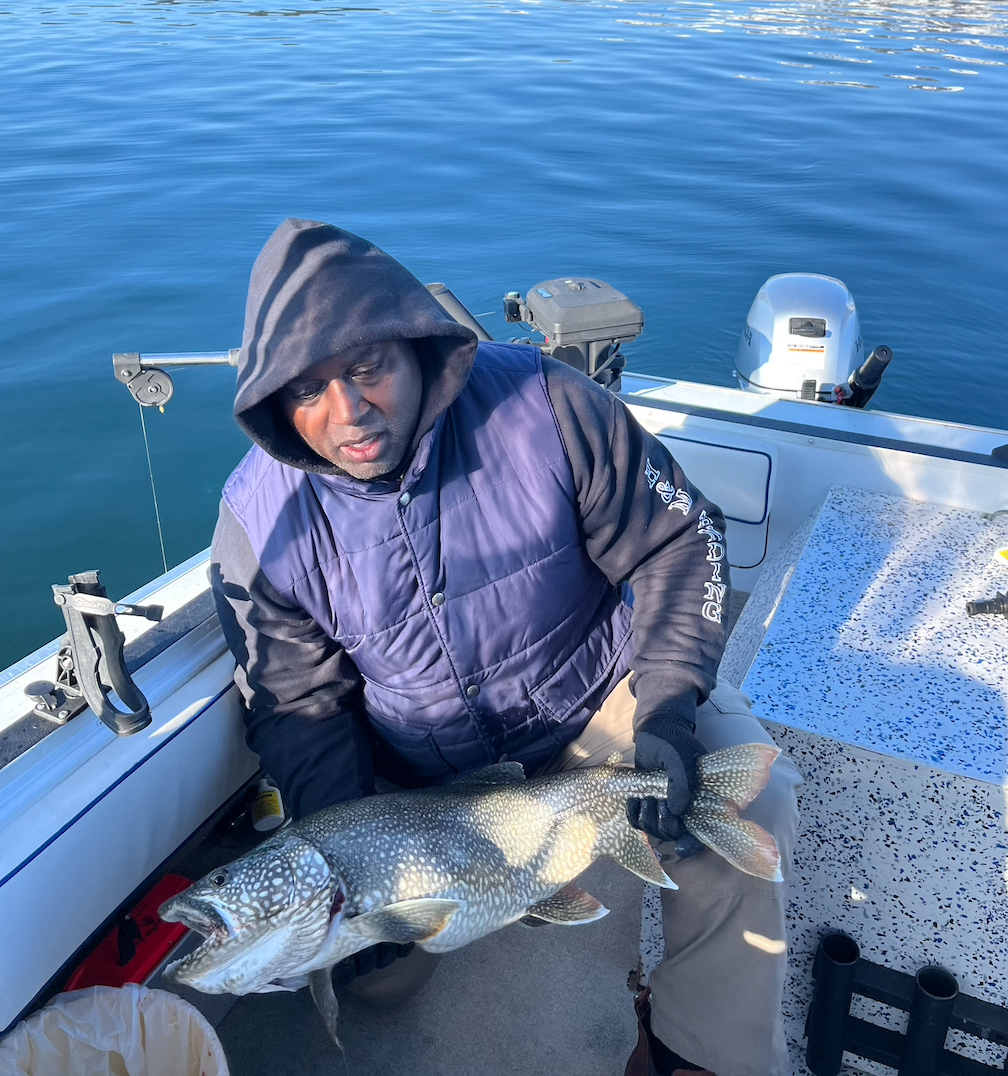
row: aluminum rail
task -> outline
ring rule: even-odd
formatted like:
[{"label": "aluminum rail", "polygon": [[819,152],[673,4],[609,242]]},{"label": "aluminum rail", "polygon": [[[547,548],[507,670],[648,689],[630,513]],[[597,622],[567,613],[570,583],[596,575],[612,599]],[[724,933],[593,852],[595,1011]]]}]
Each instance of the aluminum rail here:
[{"label": "aluminum rail", "polygon": [[172,398],[175,386],[165,368],[178,368],[216,365],[238,367],[239,348],[232,348],[227,351],[183,353],[117,353],[112,356],[114,376],[125,385],[141,406],[162,406]]},{"label": "aluminum rail", "polygon": [[[205,366],[238,366],[240,348],[232,348],[226,351],[182,353],[115,353],[112,357],[114,377],[126,386],[140,405],[146,407],[163,407],[174,395],[174,384],[166,369]],[[432,296],[452,318],[473,331],[481,341],[492,341],[491,337],[457,298],[442,282],[425,285]]]}]

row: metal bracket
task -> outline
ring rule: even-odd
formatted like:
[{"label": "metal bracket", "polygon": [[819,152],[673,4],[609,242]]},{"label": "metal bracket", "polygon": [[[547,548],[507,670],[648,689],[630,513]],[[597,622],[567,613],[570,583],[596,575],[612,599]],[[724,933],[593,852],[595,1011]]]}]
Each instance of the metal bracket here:
[{"label": "metal bracket", "polygon": [[[57,682],[37,681],[28,684],[24,690],[26,695],[35,701],[34,710],[36,714],[47,718],[59,725],[64,724],[88,706],[82,695],[67,695],[66,691],[68,678],[72,677],[73,661],[69,646],[64,644],[59,651],[57,661]],[[74,689],[77,682],[74,677]]]},{"label": "metal bracket", "polygon": [[[115,619],[116,615],[140,616],[159,622],[164,611],[162,606],[143,606],[111,602],[96,570],[70,575],[68,585],[53,585],[54,601],[62,610],[68,631],[60,647],[56,682],[38,681],[28,685],[24,692],[36,700],[35,712],[62,724],[88,706],[117,735],[129,735],[147,726],[151,719],[147,701],[128,673],[123,658],[124,637]],[[120,709],[108,696],[112,691],[127,709]]]},{"label": "metal bracket", "polygon": [[174,391],[173,380],[164,367],[182,367],[220,365],[238,366],[239,348],[233,348],[224,352],[154,354],[126,353],[114,353],[112,359],[115,378],[126,386],[140,405],[161,407],[172,398]]},{"label": "metal bracket", "polygon": [[[173,398],[174,385],[167,368],[222,365],[238,367],[240,348],[232,348],[227,351],[215,352],[143,354],[139,353],[115,353],[112,357],[115,378],[125,385],[142,407],[162,407]],[[442,283],[427,284],[428,291],[449,315],[461,324],[472,329],[480,340],[491,342],[492,338],[448,288]]]}]

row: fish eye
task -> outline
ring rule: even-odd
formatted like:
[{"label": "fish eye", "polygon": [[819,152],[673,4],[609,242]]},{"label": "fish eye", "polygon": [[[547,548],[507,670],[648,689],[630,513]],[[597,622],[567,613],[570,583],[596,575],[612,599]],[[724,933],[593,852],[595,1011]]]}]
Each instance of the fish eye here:
[{"label": "fish eye", "polygon": [[211,885],[218,888],[223,887],[226,883],[228,879],[228,873],[225,868],[221,868],[212,874],[209,880]]}]

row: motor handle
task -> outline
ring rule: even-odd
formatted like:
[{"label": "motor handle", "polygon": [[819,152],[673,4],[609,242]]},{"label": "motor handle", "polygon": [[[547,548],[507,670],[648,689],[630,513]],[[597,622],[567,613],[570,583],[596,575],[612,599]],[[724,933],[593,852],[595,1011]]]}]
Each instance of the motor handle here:
[{"label": "motor handle", "polygon": [[893,357],[892,349],[885,345],[879,345],[874,349],[861,366],[851,374],[848,382],[849,394],[845,395],[844,404],[861,408],[865,406],[878,388],[883,374]]}]

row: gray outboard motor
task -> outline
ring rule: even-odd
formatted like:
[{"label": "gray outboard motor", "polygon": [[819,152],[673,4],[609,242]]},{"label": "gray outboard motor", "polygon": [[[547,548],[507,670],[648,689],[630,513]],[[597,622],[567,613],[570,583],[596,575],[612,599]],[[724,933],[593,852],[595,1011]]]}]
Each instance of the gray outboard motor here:
[{"label": "gray outboard motor", "polygon": [[523,300],[518,292],[509,292],[503,300],[506,322],[524,323],[545,336],[545,341],[539,344],[543,352],[569,364],[615,392],[620,391],[620,377],[626,361],[619,347],[635,339],[643,331],[644,321],[642,310],[626,296],[606,283],[595,278],[564,278],[541,282],[529,291]]},{"label": "gray outboard motor", "polygon": [[891,349],[881,344],[864,360],[860,324],[854,300],[846,286],[837,279],[817,274],[789,273],[770,277],[758,292],[748,314],[736,358],[736,375],[742,389],[782,398],[835,403],[862,408],[871,399],[892,356]]}]

